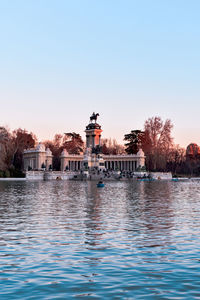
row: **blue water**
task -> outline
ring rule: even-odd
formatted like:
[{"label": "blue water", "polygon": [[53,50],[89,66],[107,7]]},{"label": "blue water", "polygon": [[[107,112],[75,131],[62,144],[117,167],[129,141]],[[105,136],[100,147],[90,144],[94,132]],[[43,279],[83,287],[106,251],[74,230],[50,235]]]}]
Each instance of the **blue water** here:
[{"label": "blue water", "polygon": [[98,189],[95,182],[51,181],[53,182],[0,182],[0,299],[69,299],[73,298],[82,299],[200,299],[200,183],[196,182],[107,182],[104,188]]}]

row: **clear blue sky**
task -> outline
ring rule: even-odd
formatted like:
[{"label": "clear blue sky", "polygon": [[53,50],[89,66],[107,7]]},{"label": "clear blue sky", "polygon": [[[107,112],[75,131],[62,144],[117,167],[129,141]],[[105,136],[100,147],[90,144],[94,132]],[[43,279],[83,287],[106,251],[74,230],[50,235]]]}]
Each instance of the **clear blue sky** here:
[{"label": "clear blue sky", "polygon": [[114,137],[122,141],[123,135],[133,129],[142,128],[145,120],[149,117],[160,115],[163,119],[170,118],[174,125],[173,133],[176,143],[184,146],[191,142],[200,143],[200,1],[152,0],[145,1],[123,0],[89,0],[72,1],[30,0],[2,0],[0,4],[0,96],[1,105],[0,114],[1,125],[7,125],[12,129],[19,127],[25,128],[36,133],[40,140],[47,138],[52,138],[55,133],[62,133],[68,131],[78,132],[84,137],[84,129],[93,110],[100,113],[99,123],[103,126],[103,137]]}]

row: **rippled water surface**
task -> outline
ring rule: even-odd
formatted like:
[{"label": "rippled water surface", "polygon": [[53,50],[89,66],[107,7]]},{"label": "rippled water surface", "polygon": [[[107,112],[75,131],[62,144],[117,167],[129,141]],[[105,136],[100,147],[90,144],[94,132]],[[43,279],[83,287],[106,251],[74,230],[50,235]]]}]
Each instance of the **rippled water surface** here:
[{"label": "rippled water surface", "polygon": [[107,182],[105,188],[97,189],[95,182],[50,181],[52,182],[0,182],[0,299],[68,299],[72,298],[99,299],[200,299],[200,183],[196,182]]}]

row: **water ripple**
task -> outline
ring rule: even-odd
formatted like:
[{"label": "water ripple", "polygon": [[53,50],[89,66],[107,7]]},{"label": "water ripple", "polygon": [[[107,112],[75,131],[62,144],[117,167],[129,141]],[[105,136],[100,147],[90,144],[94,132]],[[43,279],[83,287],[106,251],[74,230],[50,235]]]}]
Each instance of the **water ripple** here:
[{"label": "water ripple", "polygon": [[199,288],[200,284],[199,272],[200,264],[199,252],[200,242],[200,184],[196,182],[108,182],[104,189],[97,189],[95,182],[64,182],[0,182],[0,299],[69,299],[74,297],[88,299],[112,298],[117,299],[184,299],[200,298]]}]

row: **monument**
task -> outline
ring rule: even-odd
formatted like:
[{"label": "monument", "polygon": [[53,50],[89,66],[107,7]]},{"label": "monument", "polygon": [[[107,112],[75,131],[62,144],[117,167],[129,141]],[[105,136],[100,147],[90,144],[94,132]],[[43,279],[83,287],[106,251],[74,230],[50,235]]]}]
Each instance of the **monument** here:
[{"label": "monument", "polygon": [[101,153],[101,135],[102,131],[101,127],[97,122],[97,117],[99,116],[98,112],[96,115],[94,112],[90,118],[90,122],[86,127],[85,134],[86,132],[86,149],[84,154],[83,163],[83,170],[94,169],[104,169],[105,167],[104,161],[102,156]]},{"label": "monument", "polygon": [[145,158],[144,153],[141,148],[137,154],[125,155],[127,154],[110,155],[106,155],[101,153],[101,135],[103,131],[101,127],[97,122],[97,118],[99,117],[99,113],[92,112],[94,113],[90,117],[89,123],[86,127],[85,131],[86,135],[86,145],[85,150],[83,155],[70,155],[64,149],[61,155],[61,170],[64,171],[64,170],[79,171],[93,170],[93,169],[101,171],[105,170],[122,171],[129,171],[133,172],[140,168],[145,167]]},{"label": "monument", "polygon": [[[84,152],[83,154],[70,154],[64,149],[61,154],[60,158],[61,166],[61,172],[89,172],[95,170],[101,172],[105,170],[117,171],[126,172],[134,172],[140,169],[145,166],[145,157],[144,153],[141,148],[137,154],[125,155],[127,154],[107,155],[101,153],[101,135],[103,131],[101,127],[97,122],[97,118],[99,117],[99,113],[92,112],[94,113],[90,116],[89,123],[85,128],[86,138],[86,142]],[[44,169],[49,170],[52,168],[52,154],[49,149],[45,149],[45,147],[43,144],[39,143],[37,147],[33,149],[29,149],[24,151],[24,168],[26,171],[31,169],[40,171]]]}]

